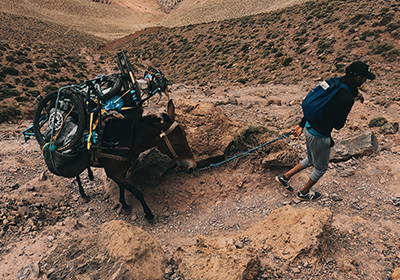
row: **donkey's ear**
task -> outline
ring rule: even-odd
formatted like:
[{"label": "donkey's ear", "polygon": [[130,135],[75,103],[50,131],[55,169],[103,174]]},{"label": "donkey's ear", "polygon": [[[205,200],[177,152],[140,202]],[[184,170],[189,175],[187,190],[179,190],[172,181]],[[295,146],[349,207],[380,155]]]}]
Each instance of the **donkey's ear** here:
[{"label": "donkey's ear", "polygon": [[172,121],[175,121],[175,107],[173,103],[172,99],[170,99],[167,106],[167,111],[168,115]]}]

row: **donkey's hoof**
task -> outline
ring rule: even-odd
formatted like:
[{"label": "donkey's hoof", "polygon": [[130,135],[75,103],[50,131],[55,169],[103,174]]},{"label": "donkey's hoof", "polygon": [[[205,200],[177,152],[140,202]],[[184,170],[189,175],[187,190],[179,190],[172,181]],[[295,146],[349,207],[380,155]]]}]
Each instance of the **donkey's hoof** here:
[{"label": "donkey's hoof", "polygon": [[130,215],[132,211],[132,207],[128,206],[129,207],[121,207],[120,212],[120,214],[126,215]]},{"label": "donkey's hoof", "polygon": [[154,220],[154,215],[151,213],[147,213],[146,215],[145,213],[145,218],[148,220]]},{"label": "donkey's hoof", "polygon": [[86,196],[82,197],[81,197],[83,202],[86,203],[88,203],[90,201],[90,197]]}]

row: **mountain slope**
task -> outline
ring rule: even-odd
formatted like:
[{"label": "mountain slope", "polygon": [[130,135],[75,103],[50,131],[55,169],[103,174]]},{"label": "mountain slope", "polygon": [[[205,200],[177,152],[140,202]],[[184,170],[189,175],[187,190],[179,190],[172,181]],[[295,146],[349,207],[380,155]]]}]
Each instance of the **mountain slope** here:
[{"label": "mountain slope", "polygon": [[109,40],[118,38],[148,27],[161,26],[166,26],[170,27],[235,18],[273,10],[302,2],[302,0],[260,0],[252,1],[230,0],[185,0],[180,3],[175,10],[168,14],[163,11],[164,7],[156,0],[115,0],[108,4],[87,0],[83,1],[77,0],[21,0],[0,0],[3,13],[24,16],[31,18],[50,22],[58,24]]},{"label": "mountain slope", "polygon": [[278,11],[213,23],[193,25],[178,28],[166,29],[146,33],[119,48],[127,49],[132,56],[132,60],[142,65],[151,64],[162,67],[174,81],[207,84],[240,83],[254,84],[271,82],[278,83],[291,83],[307,78],[318,79],[342,72],[347,63],[360,59],[366,61],[383,74],[387,71],[391,72],[387,79],[394,82],[399,79],[399,73],[395,70],[400,56],[400,25],[399,2],[394,0],[379,3],[376,1],[335,0],[310,2],[289,7]]},{"label": "mountain slope", "polygon": [[[152,1],[153,5],[148,6],[136,5],[137,9],[135,10],[126,6],[121,6],[124,2],[120,1],[121,5],[108,5],[90,1],[68,0],[70,1],[44,0],[21,1],[13,0],[0,0],[0,4],[4,13],[25,16],[31,18],[55,23],[100,37],[108,40],[117,38],[141,29],[148,26],[152,26],[158,19],[161,12],[154,7],[154,0]],[[153,6],[152,10],[149,6]]]},{"label": "mountain slope", "polygon": [[[398,68],[400,53],[400,28],[399,2],[395,0],[381,1],[331,0],[333,1],[312,1],[272,12],[216,22],[172,28],[150,28],[107,45],[107,51],[93,51],[106,40],[76,30],[72,25],[58,24],[4,12],[1,17],[0,42],[0,104],[12,105],[26,112],[25,107],[32,111],[32,102],[37,95],[66,84],[76,83],[101,73],[117,71],[115,57],[116,52],[121,49],[126,49],[132,64],[139,69],[138,77],[148,64],[161,68],[172,82],[214,86],[219,85],[236,84],[255,85],[267,83],[297,83],[301,81],[311,81],[310,84],[329,76],[343,73],[345,66],[352,61],[359,59],[369,62],[378,76],[374,93],[386,92],[384,99],[398,100],[400,74]],[[48,68],[39,68],[44,61]],[[5,120],[11,115],[5,113]]]},{"label": "mountain slope", "polygon": [[249,1],[237,0],[183,0],[176,10],[171,13],[160,22],[160,25],[172,27],[175,26],[181,26],[206,22],[218,21],[222,20],[235,18],[262,13],[290,6],[299,3],[304,2],[304,0],[283,0],[279,1],[275,0],[253,0]]}]

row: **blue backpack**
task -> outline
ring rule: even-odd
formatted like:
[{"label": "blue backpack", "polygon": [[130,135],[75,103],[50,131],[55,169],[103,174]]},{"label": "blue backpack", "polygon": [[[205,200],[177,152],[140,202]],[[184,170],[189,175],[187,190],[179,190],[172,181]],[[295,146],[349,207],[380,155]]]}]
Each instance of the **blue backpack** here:
[{"label": "blue backpack", "polygon": [[308,93],[302,102],[302,108],[304,116],[308,121],[318,121],[322,120],[323,112],[326,105],[340,89],[344,89],[350,92],[350,88],[346,85],[340,82],[339,78],[331,78],[325,81],[324,81]]}]

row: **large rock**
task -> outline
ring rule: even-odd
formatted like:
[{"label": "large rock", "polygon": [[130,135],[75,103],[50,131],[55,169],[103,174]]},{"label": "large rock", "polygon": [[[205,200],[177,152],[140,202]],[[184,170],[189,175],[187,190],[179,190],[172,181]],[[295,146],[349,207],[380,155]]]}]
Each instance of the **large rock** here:
[{"label": "large rock", "polygon": [[216,158],[222,158],[227,148],[233,140],[237,131],[242,125],[239,123],[231,120],[226,116],[222,110],[209,103],[201,103],[182,99],[178,99],[175,103],[177,109],[176,112],[178,118],[186,130],[189,144],[195,154],[197,162],[201,165],[206,161]]},{"label": "large rock", "polygon": [[122,221],[111,221],[102,225],[93,233],[82,237],[68,240],[60,244],[45,260],[48,279],[82,279],[127,279],[158,280],[163,278],[165,272],[166,262],[165,253],[157,242],[148,234],[139,228]]},{"label": "large rock", "polygon": [[131,225],[123,221],[112,221],[101,225],[99,238],[100,244],[110,256],[123,263],[129,271],[132,279],[161,279],[163,276],[165,271],[166,259],[164,251],[158,243],[147,233],[141,229]]},{"label": "large rock", "polygon": [[[217,280],[224,279],[234,280],[239,279],[254,279],[260,266],[260,255],[264,255],[263,259],[264,265],[274,265],[274,259],[279,258],[290,263],[301,257],[313,262],[318,261],[318,256],[324,245],[323,241],[332,225],[332,214],[328,208],[316,209],[307,207],[297,208],[286,206],[274,211],[265,219],[236,237],[224,237],[210,238],[199,236],[195,245],[179,247],[174,254],[174,259],[178,267],[178,271],[186,279],[202,279],[206,280],[213,279]],[[265,258],[265,254],[271,254],[271,258]]]},{"label": "large rock", "polygon": [[183,246],[177,249],[174,255],[174,259],[179,268],[179,272],[185,279],[200,280],[219,280],[223,279],[236,280],[248,280],[253,279],[257,274],[260,267],[260,261],[255,250],[251,247],[237,248],[234,243],[234,239],[226,237],[214,238],[208,238],[203,236],[199,236],[195,245],[191,246]]},{"label": "large rock", "polygon": [[395,268],[395,269],[392,275],[392,280],[400,280],[400,268]]},{"label": "large rock", "polygon": [[[224,159],[228,156],[238,155],[247,151],[249,147],[254,147],[267,142],[278,136],[264,126],[264,130],[255,126],[234,121],[228,118],[221,109],[209,103],[203,103],[180,99],[175,102],[177,108],[176,113],[180,121],[187,131],[188,142],[194,153],[199,166],[203,166],[215,161]],[[256,151],[263,155],[262,164],[264,168],[269,168],[273,166],[294,166],[299,160],[297,153],[283,140],[264,147],[264,148]],[[242,150],[244,146],[247,150]]]},{"label": "large rock", "polygon": [[333,148],[331,155],[331,161],[345,161],[353,157],[358,157],[371,155],[377,151],[378,146],[377,139],[373,132],[368,131],[361,134],[355,135],[351,137],[338,141]]},{"label": "large rock", "polygon": [[128,173],[128,180],[135,184],[140,184],[153,185],[157,184],[166,172],[176,165],[175,161],[168,157],[167,155],[163,154],[155,148],[154,148],[140,154],[138,158],[134,161],[132,167]]},{"label": "large rock", "polygon": [[280,140],[280,142],[277,142],[271,145],[269,148],[267,146],[267,152],[266,156],[262,160],[262,164],[264,168],[277,167],[291,167],[297,164],[300,160],[297,152],[284,140]]},{"label": "large rock", "polygon": [[332,224],[332,214],[328,208],[319,209],[315,209],[307,207],[295,208],[288,205],[273,211],[268,217],[243,233],[241,237],[251,240],[251,245],[260,251],[267,252],[271,252],[273,255],[285,260],[293,261],[302,254],[312,258],[316,255],[321,246],[324,234],[329,230]]}]

